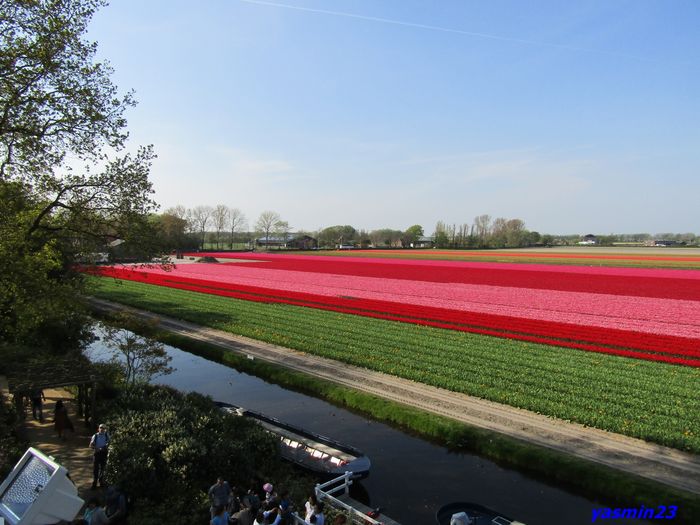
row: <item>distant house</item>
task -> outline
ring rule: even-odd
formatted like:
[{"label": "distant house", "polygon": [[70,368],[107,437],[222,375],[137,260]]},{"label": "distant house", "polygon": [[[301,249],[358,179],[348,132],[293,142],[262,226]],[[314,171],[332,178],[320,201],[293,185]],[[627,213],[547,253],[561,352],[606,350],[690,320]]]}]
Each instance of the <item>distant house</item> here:
[{"label": "distant house", "polygon": [[586,234],[588,235],[583,236],[581,241],[578,242],[579,245],[594,245],[598,243],[597,238],[595,235],[591,234]]},{"label": "distant house", "polygon": [[286,248],[288,242],[292,239],[288,236],[286,237],[270,236],[255,239],[255,245],[258,247],[264,247],[271,248],[269,247],[282,248]]},{"label": "distant house", "polygon": [[411,247],[416,248],[431,248],[435,246],[434,238],[429,236],[421,236],[416,239],[411,245]]},{"label": "distant house", "polygon": [[293,238],[287,243],[287,247],[290,248],[304,250],[310,250],[318,248],[318,241],[314,238],[307,235],[301,235]]},{"label": "distant house", "polygon": [[290,233],[285,236],[275,236],[263,237],[255,239],[255,244],[257,247],[274,248],[297,249],[304,250],[315,249],[318,247],[318,243],[316,239],[307,235],[297,235]]},{"label": "distant house", "polygon": [[676,246],[683,245],[687,244],[683,241],[669,240],[658,239],[660,240],[654,240],[652,245],[656,247],[661,247]]}]

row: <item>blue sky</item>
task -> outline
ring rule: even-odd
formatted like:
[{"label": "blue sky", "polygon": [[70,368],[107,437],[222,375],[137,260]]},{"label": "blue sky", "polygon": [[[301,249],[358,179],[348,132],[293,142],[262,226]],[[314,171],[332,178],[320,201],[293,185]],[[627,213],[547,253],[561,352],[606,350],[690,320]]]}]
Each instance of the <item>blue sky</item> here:
[{"label": "blue sky", "polygon": [[112,62],[118,87],[135,90],[139,105],[128,113],[131,144],[153,144],[159,157],[151,170],[157,199],[162,207],[224,204],[242,209],[253,224],[263,210],[275,210],[295,229],[312,229],[348,223],[358,228],[405,228],[417,222],[430,234],[437,220],[470,225],[477,214],[523,219],[529,229],[545,233],[700,232],[700,2],[693,0],[510,1],[502,0],[294,0],[275,2],[252,0],[116,0],[96,14],[88,36],[99,42],[99,56]]}]

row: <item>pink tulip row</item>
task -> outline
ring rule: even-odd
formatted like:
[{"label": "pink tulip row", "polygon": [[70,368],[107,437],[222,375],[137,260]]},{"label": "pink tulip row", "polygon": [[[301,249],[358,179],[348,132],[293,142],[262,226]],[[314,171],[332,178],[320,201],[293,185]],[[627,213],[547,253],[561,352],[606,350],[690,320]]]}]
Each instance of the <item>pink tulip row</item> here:
[{"label": "pink tulip row", "polygon": [[[351,297],[467,312],[472,312],[579,325],[621,329],[651,334],[665,334],[700,339],[700,301],[662,299],[520,288],[427,282],[279,270],[251,267],[245,264],[226,265],[190,264],[180,266],[168,275],[223,283],[257,287],[282,292],[296,292],[329,297]],[[150,269],[146,272],[156,275],[167,273],[159,269]]]},{"label": "pink tulip row", "polygon": [[[353,269],[330,262],[316,273],[307,259],[283,259],[267,256],[262,263],[208,264],[183,264],[170,272],[155,268],[132,270],[125,268],[102,268],[101,274],[177,288],[263,302],[279,302],[497,336],[693,366],[700,366],[700,297],[695,300],[566,291],[526,287],[489,285],[409,279],[405,272],[400,279],[390,278],[392,265],[384,260],[380,266],[362,267],[361,275],[348,274]],[[439,273],[443,266],[436,261],[425,261],[424,269]],[[637,276],[652,292],[657,283],[648,283],[653,278],[645,272]],[[675,275],[677,280],[678,270],[662,270],[661,283]],[[692,282],[700,272],[681,272],[686,282]],[[594,273],[600,270],[626,270],[628,279],[638,272],[628,269],[594,268]],[[465,263],[486,265],[494,272],[505,266],[489,263]],[[585,276],[581,267],[570,274]],[[366,260],[356,262],[359,268]],[[404,266],[408,261],[395,261]]]},{"label": "pink tulip row", "polygon": [[200,257],[204,255],[233,260],[280,262],[283,266],[292,261],[303,261],[312,264],[316,262],[330,262],[334,263],[345,262],[361,265],[370,264],[383,265],[389,267],[391,272],[395,267],[406,266],[416,266],[423,267],[428,271],[434,268],[437,272],[441,268],[466,268],[485,269],[497,271],[505,270],[567,274],[582,274],[588,276],[602,275],[607,276],[661,279],[669,278],[674,279],[678,278],[696,280],[700,280],[700,271],[695,270],[679,269],[592,266],[586,266],[541,264],[503,263],[444,260],[401,259],[388,259],[345,256],[341,259],[333,256],[317,256],[263,253],[205,252],[207,253],[188,253],[184,255]]}]

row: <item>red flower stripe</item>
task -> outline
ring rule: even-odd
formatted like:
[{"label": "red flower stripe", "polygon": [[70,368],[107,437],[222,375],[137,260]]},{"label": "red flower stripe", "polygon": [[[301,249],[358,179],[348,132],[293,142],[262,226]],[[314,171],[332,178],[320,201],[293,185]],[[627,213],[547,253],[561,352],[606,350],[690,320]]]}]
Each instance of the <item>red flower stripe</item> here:
[{"label": "red flower stripe", "polygon": [[171,275],[159,275],[141,271],[102,267],[98,273],[111,276],[177,288],[261,302],[286,303],[366,316],[420,324],[476,333],[569,347],[585,350],[700,367],[700,342],[694,339],[660,335],[639,334],[634,332],[586,327],[543,321],[533,321],[520,318],[469,313],[381,301],[323,296],[296,292],[281,292],[259,287],[243,286]]},{"label": "red flower stripe", "polygon": [[571,265],[557,265],[541,263],[524,264],[519,263],[466,261],[462,260],[439,260],[355,257],[349,256],[318,256],[266,253],[234,252],[202,252],[184,254],[193,257],[207,255],[223,259],[246,261],[250,264],[260,261],[289,261],[298,260],[338,262],[340,260],[360,264],[382,264],[390,267],[405,266],[419,266],[442,271],[446,268],[475,268],[495,270],[512,270],[561,273],[569,274],[627,276],[656,279],[665,278],[679,278],[700,280],[700,274],[697,270],[627,267],[583,266]]},{"label": "red flower stripe", "polygon": [[384,277],[418,281],[475,284],[633,296],[693,300],[700,301],[700,272],[692,270],[673,270],[626,268],[593,268],[494,263],[477,263],[460,261],[404,260],[349,257],[281,255],[269,254],[238,254],[213,252],[209,255],[234,260],[256,261],[244,263],[249,267],[371,277]]},{"label": "red flower stripe", "polygon": [[[292,272],[267,268],[257,268],[244,264],[229,266],[223,265],[191,264],[181,266],[169,274],[221,283],[230,283],[236,286],[253,286],[276,290],[278,294],[301,292],[327,296],[353,296],[357,298],[412,304],[417,307],[433,307],[459,312],[471,312],[557,322],[663,335],[670,335],[700,339],[700,301],[646,298],[508,287],[502,287],[468,284],[426,283],[428,282],[302,272]],[[168,274],[157,268],[148,271],[155,274]]]},{"label": "red flower stripe", "polygon": [[246,267],[354,276],[373,277],[440,283],[455,283],[592,293],[642,297],[693,300],[700,300],[700,280],[684,278],[644,279],[634,276],[571,274],[562,273],[555,270],[546,272],[538,271],[529,271],[527,267],[515,269],[500,269],[496,271],[490,268],[476,268],[457,266],[437,269],[422,265],[403,265],[389,266],[385,264],[368,261],[361,264],[346,260],[316,261],[309,257],[303,260],[274,259],[263,262],[245,263]]},{"label": "red flower stripe", "polygon": [[[445,256],[445,255],[458,257],[463,256],[488,257],[503,256],[511,258],[539,259],[574,259],[619,260],[642,261],[667,261],[700,262],[700,257],[696,256],[654,256],[638,254],[634,255],[621,255],[602,253],[598,254],[572,253],[540,253],[530,252],[530,253],[506,251],[457,251],[431,250],[428,252],[421,252],[431,255]],[[394,255],[404,253],[396,250],[381,250],[371,249],[365,253]],[[361,253],[366,252],[363,250],[357,250],[353,253]]]}]

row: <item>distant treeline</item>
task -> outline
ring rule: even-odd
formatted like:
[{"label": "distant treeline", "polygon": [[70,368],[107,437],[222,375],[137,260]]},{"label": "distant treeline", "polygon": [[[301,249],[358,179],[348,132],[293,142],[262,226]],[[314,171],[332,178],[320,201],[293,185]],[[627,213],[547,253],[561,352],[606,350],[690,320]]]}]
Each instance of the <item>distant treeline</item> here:
[{"label": "distant treeline", "polygon": [[340,247],[367,248],[448,248],[457,249],[480,248],[514,248],[536,246],[554,246],[575,245],[585,240],[593,239],[596,245],[609,245],[624,243],[644,245],[660,240],[679,245],[696,245],[700,239],[697,235],[690,233],[668,233],[654,234],[644,233],[596,235],[592,233],[564,235],[543,234],[527,229],[523,220],[481,215],[474,218],[471,223],[451,224],[439,220],[431,232],[418,224],[410,226],[404,230],[385,228],[370,230],[359,229],[349,225],[335,225],[312,231],[295,230],[275,212],[264,211],[252,226],[240,209],[223,205],[188,208],[178,206],[151,216],[151,221],[161,232],[160,239],[166,249],[247,249],[259,244],[284,248],[291,239],[307,236],[312,239],[314,247],[332,249]]}]

